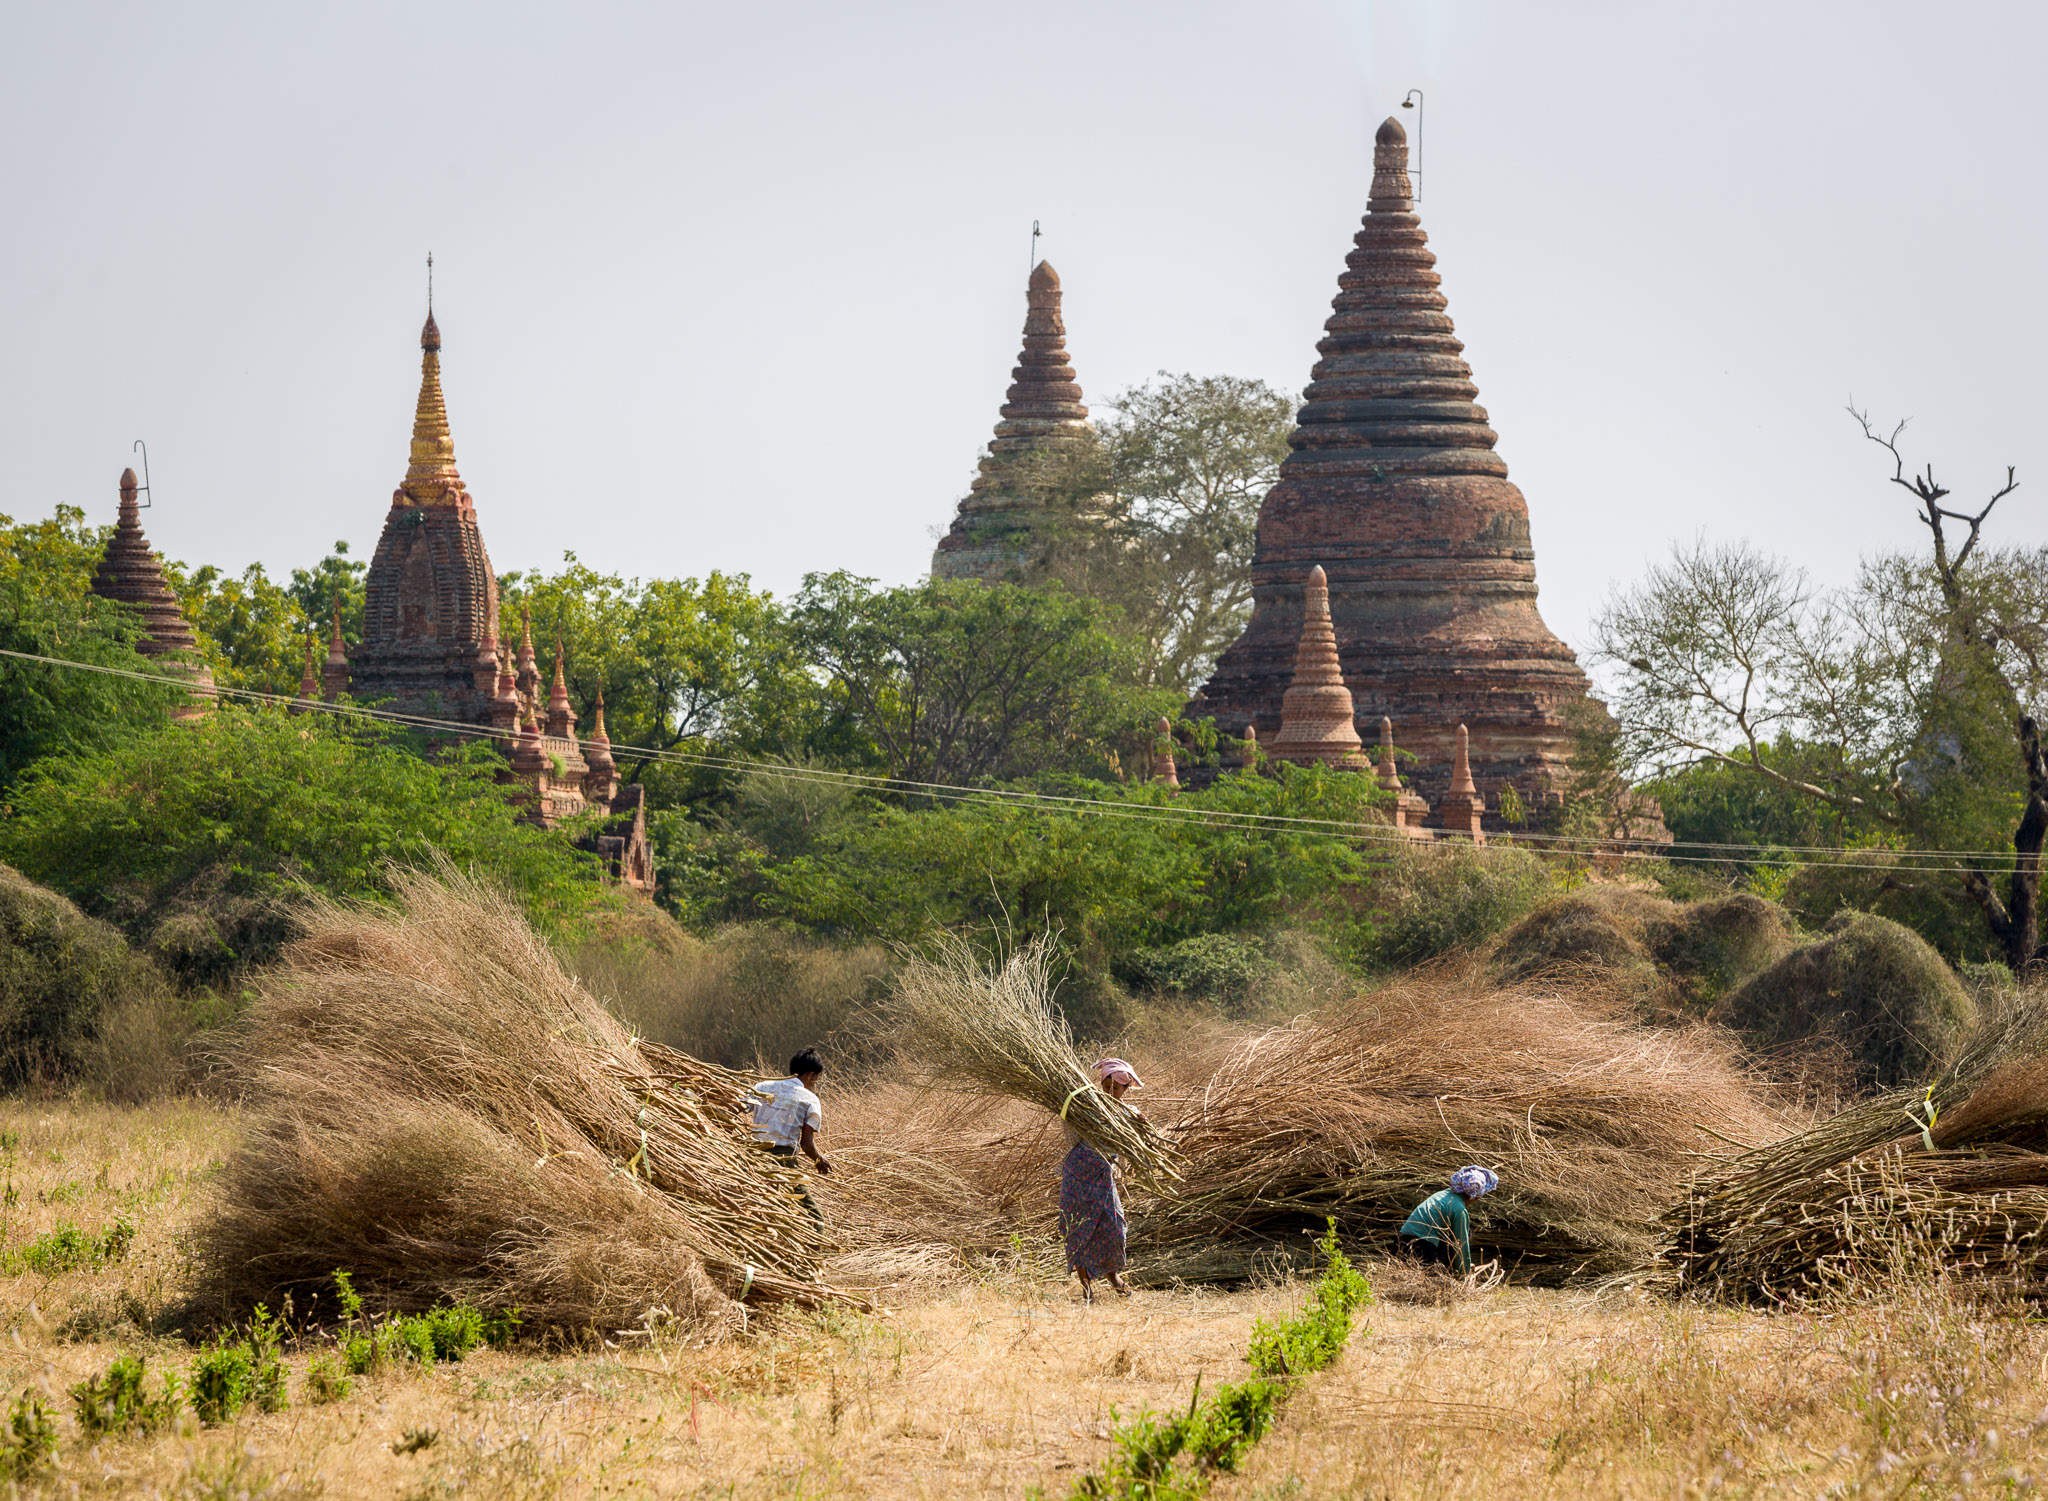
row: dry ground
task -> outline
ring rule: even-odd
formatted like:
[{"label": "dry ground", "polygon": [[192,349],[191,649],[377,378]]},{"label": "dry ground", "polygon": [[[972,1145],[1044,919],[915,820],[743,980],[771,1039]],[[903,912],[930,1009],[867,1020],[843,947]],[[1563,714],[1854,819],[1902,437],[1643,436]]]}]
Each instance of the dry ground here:
[{"label": "dry ground", "polygon": [[[213,1428],[88,1447],[67,1415],[59,1470],[27,1489],[53,1495],[154,1494],[197,1497],[1018,1496],[1035,1483],[1056,1497],[1106,1451],[1113,1413],[1184,1405],[1193,1382],[1237,1379],[1252,1319],[1294,1307],[1299,1288],[1155,1294],[1089,1309],[1023,1257],[1015,1265],[890,1290],[888,1311],[766,1324],[750,1338],[707,1350],[624,1336],[612,1348],[474,1355],[465,1363],[365,1380],[340,1404],[309,1406],[296,1354],[290,1409]],[[2048,1471],[2048,1334],[1925,1290],[1797,1317],[1669,1307],[1656,1302],[1510,1290],[1437,1308],[1385,1303],[1366,1312],[1342,1361],[1307,1384],[1246,1469],[1215,1492],[1239,1501],[1288,1497],[1981,1495],[2024,1491]],[[0,1275],[0,1381],[43,1388],[68,1412],[68,1386],[124,1352],[147,1352],[153,1369],[184,1370],[190,1349],[140,1332],[180,1285],[179,1240],[234,1132],[233,1116],[204,1104],[137,1109],[0,1104],[0,1234],[9,1250],[66,1220],[94,1232],[124,1212],[140,1227],[132,1253],[101,1273]],[[392,1446],[428,1430],[432,1443],[401,1455]]]}]

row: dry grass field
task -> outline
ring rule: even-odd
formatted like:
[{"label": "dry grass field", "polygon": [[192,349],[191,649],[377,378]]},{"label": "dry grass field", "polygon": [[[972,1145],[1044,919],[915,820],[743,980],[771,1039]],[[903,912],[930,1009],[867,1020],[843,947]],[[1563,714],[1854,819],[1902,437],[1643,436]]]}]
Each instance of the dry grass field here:
[{"label": "dry grass field", "polygon": [[[107,1268],[44,1277],[10,1258],[0,1281],[0,1368],[7,1394],[40,1387],[64,1415],[58,1468],[21,1486],[23,1494],[212,1497],[1018,1497],[1035,1484],[1057,1497],[1106,1452],[1114,1415],[1183,1406],[1195,1381],[1238,1380],[1252,1320],[1292,1309],[1300,1288],[1142,1293],[1130,1302],[1083,1307],[1038,1257],[899,1283],[876,1312],[763,1321],[749,1336],[704,1349],[641,1332],[576,1349],[520,1349],[362,1379],[341,1402],[312,1403],[303,1374],[312,1349],[291,1352],[291,1406],[204,1429],[188,1413],[172,1432],[89,1445],[70,1416],[69,1388],[123,1353],[146,1353],[152,1370],[184,1371],[192,1348],[145,1332],[181,1289],[181,1238],[235,1134],[233,1115],[211,1104],[169,1103],[135,1109],[15,1101],[0,1107],[0,1224],[8,1253],[67,1222],[94,1233],[124,1215],[138,1228],[131,1249]],[[1385,1301],[1365,1312],[1343,1359],[1304,1386],[1241,1474],[1218,1485],[1218,1497],[1985,1495],[2026,1492],[2048,1469],[2048,1334],[2013,1316],[1974,1310],[1910,1280],[1903,1290],[1797,1316],[1679,1307],[1633,1297],[1504,1290],[1437,1307]]]}]

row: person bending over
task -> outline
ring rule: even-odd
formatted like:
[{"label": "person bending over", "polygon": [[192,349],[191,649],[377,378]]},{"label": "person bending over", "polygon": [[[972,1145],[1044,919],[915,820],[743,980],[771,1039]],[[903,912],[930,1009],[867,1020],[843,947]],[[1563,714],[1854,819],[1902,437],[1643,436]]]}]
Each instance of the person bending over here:
[{"label": "person bending over", "polygon": [[1457,1275],[1468,1275],[1473,1267],[1467,1204],[1497,1187],[1497,1174],[1485,1167],[1473,1165],[1460,1168],[1451,1178],[1448,1189],[1436,1193],[1417,1206],[1400,1229],[1397,1242],[1400,1252],[1413,1260],[1446,1266]]},{"label": "person bending over", "polygon": [[[805,1048],[789,1060],[789,1077],[759,1082],[751,1088],[751,1103],[754,1137],[776,1156],[794,1159],[800,1151],[814,1163],[821,1174],[830,1174],[831,1163],[819,1153],[815,1139],[822,1126],[821,1103],[816,1091],[826,1067],[816,1048]],[[821,1218],[820,1211],[806,1189],[800,1194],[807,1210]]]}]

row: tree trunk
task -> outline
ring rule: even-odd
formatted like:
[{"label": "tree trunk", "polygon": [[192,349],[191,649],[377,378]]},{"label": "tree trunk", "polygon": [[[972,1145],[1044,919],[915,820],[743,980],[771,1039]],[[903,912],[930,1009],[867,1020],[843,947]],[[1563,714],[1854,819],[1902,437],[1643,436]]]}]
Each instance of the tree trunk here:
[{"label": "tree trunk", "polygon": [[2038,727],[2031,715],[2019,717],[2019,747],[2027,776],[2027,796],[2023,814],[2013,840],[2016,859],[2004,901],[1983,874],[1973,870],[1962,875],[1964,889],[1981,907],[2006,964],[2017,975],[2048,958],[2041,945],[2039,904],[2044,845],[2048,845],[2048,761],[2044,761]]}]

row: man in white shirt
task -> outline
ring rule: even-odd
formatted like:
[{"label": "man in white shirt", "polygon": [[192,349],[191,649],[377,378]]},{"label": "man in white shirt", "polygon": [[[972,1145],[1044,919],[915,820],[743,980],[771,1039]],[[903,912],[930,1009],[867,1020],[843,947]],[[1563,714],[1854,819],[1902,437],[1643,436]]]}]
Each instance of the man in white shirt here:
[{"label": "man in white shirt", "polygon": [[[774,1155],[794,1159],[799,1151],[813,1161],[821,1173],[830,1174],[831,1164],[818,1152],[815,1137],[822,1124],[821,1103],[815,1091],[824,1071],[824,1063],[815,1048],[805,1048],[790,1060],[788,1077],[760,1082],[750,1090],[754,1137]],[[815,1216],[820,1213],[807,1191],[802,1200]]]}]

